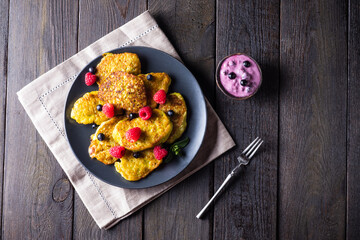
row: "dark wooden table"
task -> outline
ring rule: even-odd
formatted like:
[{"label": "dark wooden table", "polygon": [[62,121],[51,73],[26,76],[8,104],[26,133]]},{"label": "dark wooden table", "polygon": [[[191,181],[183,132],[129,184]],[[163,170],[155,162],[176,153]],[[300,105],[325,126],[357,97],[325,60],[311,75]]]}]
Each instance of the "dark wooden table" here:
[{"label": "dark wooden table", "polygon": [[[0,115],[0,137],[2,238],[8,239],[258,239],[359,239],[360,233],[360,66],[360,2],[356,0],[340,1],[317,0],[307,1],[254,0],[248,1],[202,0],[198,1],[146,0],[94,1],[76,0],[42,1],[2,0],[0,4],[0,72],[1,76]],[[61,168],[37,132],[17,99],[16,92],[28,83],[104,35],[135,17],[148,8],[179,53],[185,63],[196,76],[204,92],[237,143],[237,147],[108,231],[100,230],[69,183]],[[248,53],[260,62],[264,78],[261,89],[251,100],[235,101],[224,96],[214,83],[214,70],[217,62],[225,56],[237,52]],[[236,157],[241,149],[256,136],[264,137],[266,143],[256,158],[201,221],[194,217],[236,164]]]}]

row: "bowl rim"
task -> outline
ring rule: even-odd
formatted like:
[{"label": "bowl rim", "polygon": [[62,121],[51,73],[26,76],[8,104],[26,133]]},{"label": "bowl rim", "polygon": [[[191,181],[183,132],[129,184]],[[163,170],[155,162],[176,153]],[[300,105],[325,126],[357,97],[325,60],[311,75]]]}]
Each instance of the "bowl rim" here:
[{"label": "bowl rim", "polygon": [[[262,75],[262,71],[257,61],[253,58],[247,54],[243,53],[235,53],[228,55],[221,59],[217,65],[217,66],[215,74],[216,83],[218,87],[223,93],[224,94],[230,98],[237,100],[245,100],[251,97],[256,94],[256,93],[261,86],[263,78]],[[220,78],[220,69],[223,62],[228,58],[235,55],[244,55],[248,57],[252,60],[254,61],[258,68],[260,73],[260,82],[258,86],[254,92],[248,96],[244,97],[238,97],[234,96],[227,91],[223,86],[221,83]]]}]

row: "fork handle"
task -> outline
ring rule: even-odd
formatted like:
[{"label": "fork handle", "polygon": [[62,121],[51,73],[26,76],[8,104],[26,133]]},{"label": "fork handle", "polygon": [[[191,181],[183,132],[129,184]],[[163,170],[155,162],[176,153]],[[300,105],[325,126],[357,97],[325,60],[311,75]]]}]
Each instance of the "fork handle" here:
[{"label": "fork handle", "polygon": [[213,196],[203,208],[198,214],[198,215],[196,216],[199,220],[207,210],[212,203],[226,186],[229,182],[236,174],[239,170],[242,164],[239,164],[237,167],[232,170],[232,171],[226,178],[219,188],[215,193]]}]

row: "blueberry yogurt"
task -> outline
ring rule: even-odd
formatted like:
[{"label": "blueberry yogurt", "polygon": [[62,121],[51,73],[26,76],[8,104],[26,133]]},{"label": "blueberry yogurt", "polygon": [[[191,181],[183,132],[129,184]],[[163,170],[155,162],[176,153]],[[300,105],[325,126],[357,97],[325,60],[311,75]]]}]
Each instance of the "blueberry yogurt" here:
[{"label": "blueberry yogurt", "polygon": [[260,86],[262,81],[262,76],[261,71],[258,65],[255,60],[248,56],[243,54],[236,54],[228,57],[223,60],[218,67],[218,71],[217,76],[218,80],[218,84],[221,84],[220,89],[225,90],[229,94],[234,97],[242,99],[243,98],[247,98],[253,95],[257,90]]}]

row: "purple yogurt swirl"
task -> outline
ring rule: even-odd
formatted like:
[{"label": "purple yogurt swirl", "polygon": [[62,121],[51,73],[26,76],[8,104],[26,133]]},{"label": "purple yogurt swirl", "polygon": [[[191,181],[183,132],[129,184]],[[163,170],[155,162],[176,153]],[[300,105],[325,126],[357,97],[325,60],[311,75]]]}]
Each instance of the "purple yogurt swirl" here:
[{"label": "purple yogurt swirl", "polygon": [[244,98],[248,97],[254,94],[257,90],[261,84],[262,78],[261,71],[258,66],[258,65],[253,59],[248,56],[241,54],[237,54],[229,57],[224,60],[221,65],[219,74],[220,82],[224,89],[230,94],[235,97]]}]

